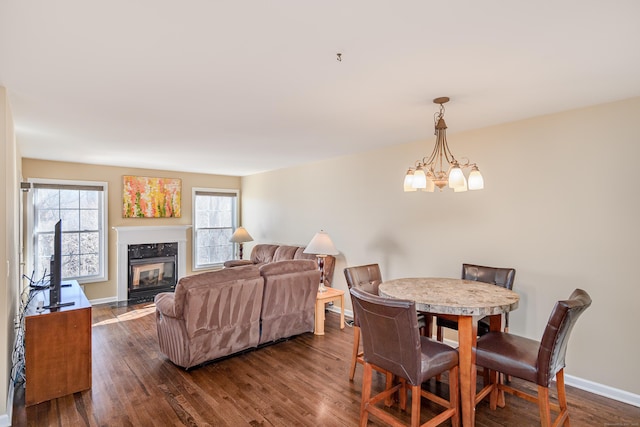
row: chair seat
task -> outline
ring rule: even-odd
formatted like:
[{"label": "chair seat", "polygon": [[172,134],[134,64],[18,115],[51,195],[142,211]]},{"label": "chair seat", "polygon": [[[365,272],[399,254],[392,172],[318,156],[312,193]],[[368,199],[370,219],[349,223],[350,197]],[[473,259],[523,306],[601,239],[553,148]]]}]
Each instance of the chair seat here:
[{"label": "chair seat", "polygon": [[498,332],[490,332],[478,338],[476,349],[476,363],[481,366],[523,379],[534,383],[538,383],[537,372],[537,361],[540,344],[538,341],[508,333]]},{"label": "chair seat", "polygon": [[424,336],[420,336],[421,344],[421,356],[422,376],[420,383],[425,382],[434,376],[450,369],[458,364],[458,351],[452,347],[432,339]]}]

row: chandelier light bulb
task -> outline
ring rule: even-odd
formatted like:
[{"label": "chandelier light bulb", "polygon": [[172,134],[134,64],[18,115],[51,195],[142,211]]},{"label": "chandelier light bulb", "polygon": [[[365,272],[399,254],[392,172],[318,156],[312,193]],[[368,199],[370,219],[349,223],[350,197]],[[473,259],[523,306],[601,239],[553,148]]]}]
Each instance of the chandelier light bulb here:
[{"label": "chandelier light bulb", "polygon": [[477,166],[474,165],[472,170],[469,175],[468,186],[469,186],[469,190],[476,190],[483,189],[484,187],[484,183],[483,178],[480,172],[477,167]]},{"label": "chandelier light bulb", "polygon": [[449,173],[449,178],[448,183],[449,187],[454,189],[459,188],[466,187],[466,180],[462,171],[457,162],[455,162],[452,167]]},{"label": "chandelier light bulb", "polygon": [[426,190],[424,191],[430,192],[434,192],[435,188],[435,184],[433,180],[431,178],[427,177],[427,183]]},{"label": "chandelier light bulb", "polygon": [[413,175],[412,186],[415,189],[425,189],[427,186],[427,178],[422,166],[418,166],[415,171]]},{"label": "chandelier light bulb", "polygon": [[404,191],[407,192],[417,191],[417,188],[414,188],[413,185],[414,172],[413,169],[409,169],[406,174],[404,181]]},{"label": "chandelier light bulb", "polygon": [[[459,186],[454,188],[454,192],[464,192],[468,190],[466,179],[465,180],[463,184],[464,185]],[[463,177],[464,179],[464,176]]]}]

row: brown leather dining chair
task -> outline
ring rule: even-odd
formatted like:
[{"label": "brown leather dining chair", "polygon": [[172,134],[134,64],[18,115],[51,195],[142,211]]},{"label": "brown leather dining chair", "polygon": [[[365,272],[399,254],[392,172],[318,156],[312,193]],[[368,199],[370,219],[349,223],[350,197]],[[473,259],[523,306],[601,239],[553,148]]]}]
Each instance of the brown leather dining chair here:
[{"label": "brown leather dining chair", "polygon": [[[502,268],[490,267],[465,263],[462,267],[461,279],[477,281],[494,284],[512,291],[515,277],[515,269],[511,268]],[[436,332],[437,341],[443,342],[443,328],[458,330],[457,316],[438,315],[436,322],[437,327]],[[489,321],[486,317],[478,320],[478,335],[481,336],[489,332]],[[504,331],[508,333],[509,323],[509,313],[505,313],[505,324]]]},{"label": "brown leather dining chair", "polygon": [[[560,412],[553,425],[569,425],[567,404],[564,380],[565,357],[570,334],[578,318],[591,304],[592,300],[586,291],[576,288],[567,300],[557,301],[549,318],[541,340],[537,341],[505,332],[490,332],[478,338],[476,350],[476,364],[490,370],[490,383],[477,394],[476,404],[488,394],[490,395],[490,409],[496,409],[500,390],[538,404],[542,426],[551,426],[551,409]],[[497,372],[509,375],[537,384],[537,397],[499,382]],[[556,381],[558,404],[551,404],[549,391],[554,374]],[[500,406],[505,406],[502,401]]]},{"label": "brown leather dining chair", "polygon": [[[456,349],[421,335],[418,326],[417,312],[413,301],[380,297],[353,287],[350,291],[354,307],[360,322],[364,352],[364,367],[360,415],[360,427],[366,427],[370,414],[391,425],[400,425],[400,421],[392,413],[375,405],[384,400],[388,405],[394,393],[399,392],[399,405],[401,410],[406,410],[407,396],[407,389],[411,389],[411,426],[420,426],[421,397],[423,397],[446,408],[422,426],[435,426],[451,418],[452,426],[459,426],[459,378],[458,353]],[[422,389],[422,383],[437,375],[449,371],[449,400]],[[395,386],[388,380],[384,390],[371,397],[372,377],[374,366],[394,375],[399,381]]]},{"label": "brown leather dining chair", "polygon": [[[379,295],[378,288],[382,281],[381,271],[378,264],[368,264],[359,266],[349,267],[344,269],[345,278],[349,289],[356,288],[375,295]],[[362,351],[360,351],[360,328],[358,318],[354,311],[353,327],[354,333],[354,340],[349,372],[349,379],[353,380],[357,363],[364,364]],[[430,325],[427,323],[427,319],[422,315],[418,316],[421,333],[423,336]]]},{"label": "brown leather dining chair", "polygon": [[[378,264],[368,264],[365,265],[350,267],[343,269],[349,290],[355,288],[360,289],[378,296],[378,287],[382,281],[381,272]],[[356,363],[364,364],[363,358],[363,354],[360,350],[360,327],[357,315],[354,310],[353,328],[354,332],[354,341],[349,372],[349,379],[352,381],[355,375]]]}]

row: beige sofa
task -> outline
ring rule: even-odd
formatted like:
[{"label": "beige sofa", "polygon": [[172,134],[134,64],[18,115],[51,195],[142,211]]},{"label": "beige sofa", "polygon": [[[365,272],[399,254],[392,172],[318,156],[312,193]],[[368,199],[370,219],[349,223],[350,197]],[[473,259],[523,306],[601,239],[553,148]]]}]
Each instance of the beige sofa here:
[{"label": "beige sofa", "polygon": [[[248,265],[262,265],[268,263],[286,260],[294,260],[307,259],[317,261],[316,255],[304,253],[305,247],[288,245],[266,244],[258,244],[253,247],[249,260],[231,260],[224,263],[224,267],[234,267]],[[335,267],[335,257],[330,255],[325,258],[324,264],[325,282],[325,286],[331,286]]]},{"label": "beige sofa", "polygon": [[157,330],[160,350],[175,364],[187,369],[197,365],[284,338],[313,331],[315,302],[320,275],[316,263],[310,260],[290,260],[261,265],[249,265],[198,274],[181,278],[172,293],[160,293],[155,297]]}]

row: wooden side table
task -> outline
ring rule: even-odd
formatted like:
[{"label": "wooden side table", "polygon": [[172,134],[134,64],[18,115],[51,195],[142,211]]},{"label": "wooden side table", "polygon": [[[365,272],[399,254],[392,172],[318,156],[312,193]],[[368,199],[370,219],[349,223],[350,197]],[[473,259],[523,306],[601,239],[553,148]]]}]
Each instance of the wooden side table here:
[{"label": "wooden side table", "polygon": [[345,291],[327,287],[325,292],[318,292],[317,294],[315,310],[315,323],[314,334],[319,335],[324,335],[325,307],[326,303],[339,300],[341,312],[340,321],[340,328],[344,330],[344,297]]},{"label": "wooden side table", "polygon": [[63,307],[53,311],[48,309],[37,312],[37,300],[43,300],[46,306],[48,302],[48,291],[38,291],[41,295],[36,295],[25,311],[25,407],[77,392],[90,389],[92,385],[92,309],[90,304],[76,280],[63,282],[71,287],[61,287],[61,302],[75,302],[72,306]]}]

